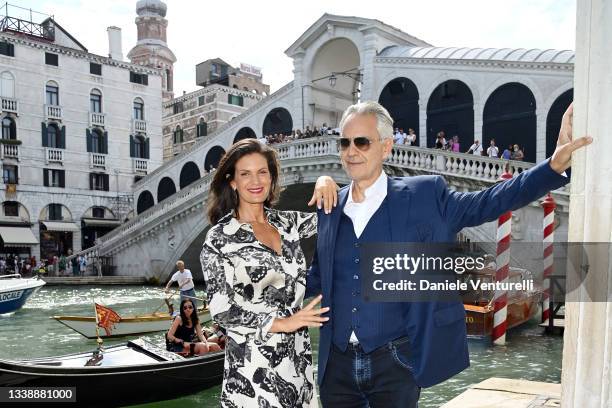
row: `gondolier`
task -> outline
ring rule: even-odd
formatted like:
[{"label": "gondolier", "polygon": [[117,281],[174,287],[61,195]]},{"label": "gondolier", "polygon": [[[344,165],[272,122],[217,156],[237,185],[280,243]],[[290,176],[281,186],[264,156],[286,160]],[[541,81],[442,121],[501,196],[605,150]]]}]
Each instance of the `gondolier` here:
[{"label": "gondolier", "polygon": [[178,283],[180,291],[180,300],[189,299],[193,301],[195,307],[197,308],[196,299],[192,274],[190,270],[185,268],[184,262],[180,259],[176,264],[178,270],[174,273],[165,287],[165,291],[168,292],[171,284],[176,281]]}]

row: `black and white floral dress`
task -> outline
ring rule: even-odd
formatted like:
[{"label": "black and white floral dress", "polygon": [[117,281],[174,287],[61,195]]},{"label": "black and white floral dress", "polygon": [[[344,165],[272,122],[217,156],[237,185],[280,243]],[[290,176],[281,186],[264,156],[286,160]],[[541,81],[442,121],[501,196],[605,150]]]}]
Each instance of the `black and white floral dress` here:
[{"label": "black and white floral dress", "polygon": [[308,330],[304,328],[292,333],[269,333],[274,318],[288,317],[302,307],[306,281],[306,261],[300,245],[300,239],[310,237],[316,233],[316,214],[291,211],[281,211],[265,208],[267,221],[280,233],[282,251],[281,255],[258,241],[250,224],[240,223],[231,212],[209,229],[200,258],[207,286],[207,297],[212,317],[228,330],[228,339],[225,352],[225,364],[221,398],[221,407],[260,407],[293,408],[315,406],[313,397],[314,379],[312,367],[312,351]]}]

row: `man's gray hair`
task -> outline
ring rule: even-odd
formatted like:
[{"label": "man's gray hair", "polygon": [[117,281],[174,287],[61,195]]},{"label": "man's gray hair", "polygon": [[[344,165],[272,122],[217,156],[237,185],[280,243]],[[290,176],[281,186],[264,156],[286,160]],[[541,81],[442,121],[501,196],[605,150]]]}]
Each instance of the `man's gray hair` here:
[{"label": "man's gray hair", "polygon": [[393,138],[393,126],[394,122],[387,110],[377,102],[373,101],[365,101],[349,106],[343,113],[339,126],[341,135],[343,133],[343,129],[348,119],[352,114],[359,115],[375,115],[377,122],[377,130],[381,139],[386,139]]}]

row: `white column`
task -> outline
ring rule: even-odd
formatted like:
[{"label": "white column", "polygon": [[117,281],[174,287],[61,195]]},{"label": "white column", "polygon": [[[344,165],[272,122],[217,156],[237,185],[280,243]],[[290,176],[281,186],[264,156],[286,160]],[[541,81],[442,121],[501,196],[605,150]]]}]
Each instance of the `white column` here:
[{"label": "white column", "polygon": [[[609,159],[612,143],[608,130],[612,127],[612,116],[606,113],[612,112],[612,79],[609,69],[612,64],[612,2],[605,0],[577,0],[577,41],[576,39],[574,135],[591,135],[594,139],[593,145],[575,154],[572,163],[571,197],[568,242],[612,242],[612,166]],[[612,406],[612,302],[591,302],[588,298],[612,299],[612,271],[610,267],[611,252],[607,247],[597,254],[589,253],[589,273],[585,283],[585,290],[578,294],[580,302],[566,303],[566,314],[562,375],[562,407],[567,408],[602,408]]]},{"label": "white column", "polygon": [[293,71],[294,75],[294,89],[293,93],[294,97],[294,120],[293,127],[297,129],[305,129],[305,127],[308,123],[305,117],[306,108],[308,105],[306,102],[306,94],[302,99],[302,92],[306,92],[306,87],[302,90],[302,85],[308,81],[304,74],[303,67],[303,61],[305,53],[303,51],[296,54],[293,58],[294,67]]},{"label": "white column", "polygon": [[485,147],[483,137],[488,135],[483,135],[482,131],[483,125],[483,114],[484,104],[479,101],[474,101],[473,107],[474,113],[474,133],[473,138],[469,135],[460,135],[464,136],[464,143],[466,143],[468,147],[472,144],[473,140],[479,140]]},{"label": "white column", "polygon": [[536,163],[540,162],[546,159],[546,121],[547,111],[542,108],[537,108],[536,111]]},{"label": "white column", "polygon": [[377,39],[376,34],[370,32],[370,33],[365,34],[364,45],[362,52],[361,58],[364,58],[361,62],[362,72],[363,75],[362,80],[360,100],[363,101],[372,100],[377,101],[379,96],[374,94],[376,86],[375,79],[374,61],[376,54]]},{"label": "white column", "polygon": [[420,98],[419,101],[419,138],[418,145],[421,147],[427,147],[427,106],[428,100]]}]

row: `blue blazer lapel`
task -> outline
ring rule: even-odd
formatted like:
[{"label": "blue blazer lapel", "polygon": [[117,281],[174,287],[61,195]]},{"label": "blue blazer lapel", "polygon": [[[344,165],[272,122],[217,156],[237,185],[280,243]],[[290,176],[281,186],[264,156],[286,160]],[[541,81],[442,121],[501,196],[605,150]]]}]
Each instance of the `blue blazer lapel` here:
[{"label": "blue blazer lapel", "polygon": [[407,184],[402,180],[389,177],[388,179],[387,192],[387,202],[389,207],[389,211],[391,230],[391,237],[393,242],[402,242],[406,241],[406,229],[407,225],[406,221],[408,217],[410,209],[411,192]]}]

